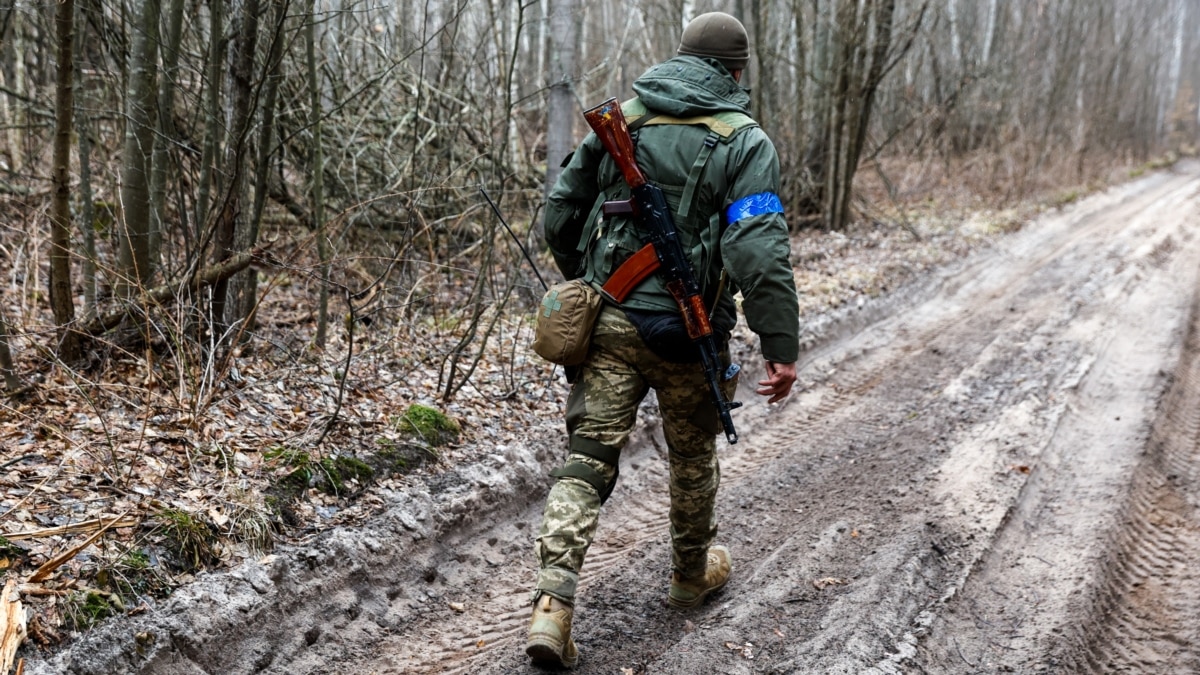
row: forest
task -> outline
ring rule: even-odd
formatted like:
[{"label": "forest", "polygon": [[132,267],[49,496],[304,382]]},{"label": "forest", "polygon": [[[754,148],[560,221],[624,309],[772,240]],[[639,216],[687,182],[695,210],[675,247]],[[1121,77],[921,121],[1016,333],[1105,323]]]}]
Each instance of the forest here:
[{"label": "forest", "polygon": [[481,447],[521,436],[523,425],[562,404],[561,374],[529,352],[533,311],[554,269],[539,228],[544,198],[566,156],[587,131],[580,111],[610,97],[629,98],[633,79],[673,53],[689,17],[716,9],[738,16],[751,34],[751,60],[745,78],[756,118],[779,150],[787,218],[793,232],[839,237],[872,226],[922,240],[921,220],[951,211],[1006,208],[1031,201],[1063,205],[1112,182],[1195,154],[1200,131],[1200,8],[1187,0],[739,0],[381,0],[3,0],[0,11],[0,574],[38,605],[27,634],[45,647],[209,570],[269,552],[276,542],[369,513],[372,504],[354,500],[368,484],[393,484],[424,465],[450,461],[464,438]]}]

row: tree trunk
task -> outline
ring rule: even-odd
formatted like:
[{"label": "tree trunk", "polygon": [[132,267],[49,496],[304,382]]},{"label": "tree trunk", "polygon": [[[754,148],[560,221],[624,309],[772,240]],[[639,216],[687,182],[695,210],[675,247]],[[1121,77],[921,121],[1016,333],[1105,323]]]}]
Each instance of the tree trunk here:
[{"label": "tree trunk", "polygon": [[989,63],[997,25],[997,12],[999,0],[988,0],[988,10],[984,33],[984,42],[981,51],[981,63],[984,67]]},{"label": "tree trunk", "polygon": [[[550,66],[548,74],[549,88],[547,103],[546,169],[544,193],[547,197],[562,171],[562,162],[575,146],[574,126],[578,113],[575,97],[574,84],[577,77],[578,32],[581,15],[578,0],[549,0],[550,12],[549,20],[550,28]],[[533,228],[537,250],[542,250],[545,245],[543,228]]]},{"label": "tree trunk", "polygon": [[212,190],[216,181],[215,189],[220,192],[222,185],[216,180],[215,159],[218,153],[219,133],[222,124],[221,115],[221,84],[224,74],[222,53],[224,48],[224,0],[210,0],[210,17],[208,55],[208,77],[205,104],[205,126],[197,192],[196,209],[193,218],[196,229],[195,235],[198,242],[202,242],[207,226]]},{"label": "tree trunk", "polygon": [[311,198],[314,235],[317,239],[320,267],[319,274],[318,323],[314,341],[318,347],[324,347],[328,329],[329,250],[324,229],[323,156],[321,136],[321,112],[319,86],[316,64],[315,0],[309,0],[305,31],[305,43],[312,142],[310,153]]},{"label": "tree trunk", "polygon": [[21,389],[21,384],[16,372],[10,348],[9,338],[11,334],[11,328],[3,311],[0,307],[0,374],[3,378],[7,392],[11,394]]},{"label": "tree trunk", "polygon": [[[275,110],[279,86],[282,76],[283,43],[286,37],[284,31],[287,14],[287,0],[271,0],[273,11],[271,42],[268,50],[258,152],[255,171],[254,198],[249,221],[245,230],[245,235],[236,239],[237,250],[248,250],[256,245],[260,229],[270,171],[270,161],[274,151]],[[254,329],[254,314],[257,303],[257,273],[253,270],[247,270],[234,277],[232,281],[235,291],[234,295],[238,299],[237,315],[246,318],[248,329]]]},{"label": "tree trunk", "polygon": [[119,266],[118,295],[128,298],[151,280],[154,272],[150,255],[151,228],[150,205],[150,165],[155,133],[154,115],[155,105],[155,88],[160,1],[144,0],[140,21],[141,29],[134,40],[125,136],[121,193],[122,216],[119,220]]},{"label": "tree trunk", "polygon": [[70,202],[70,157],[73,108],[73,34],[74,0],[57,0],[56,20],[58,47],[56,101],[56,124],[53,148],[52,171],[53,190],[50,213],[51,233],[50,268],[50,300],[57,327],[57,353],[62,360],[71,363],[79,358],[79,341],[72,325],[75,317],[72,289],[70,255],[71,251],[70,234],[71,225]]},{"label": "tree trunk", "polygon": [[834,83],[830,104],[830,117],[826,130],[828,153],[828,164],[825,177],[824,226],[827,230],[843,229],[848,216],[844,211],[849,201],[845,176],[847,171],[849,138],[846,132],[848,121],[854,113],[851,107],[852,84],[860,77],[857,43],[865,39],[866,35],[859,32],[859,6],[857,0],[841,0],[837,12],[837,28],[833,42],[836,56],[833,62]]},{"label": "tree trunk", "polygon": [[159,86],[157,113],[157,134],[153,145],[150,194],[151,200],[150,216],[151,222],[150,238],[148,243],[150,258],[156,265],[161,258],[160,252],[163,228],[163,215],[168,167],[168,149],[176,136],[173,121],[175,90],[180,54],[180,45],[184,0],[169,0],[166,39],[162,46],[163,73]]},{"label": "tree trunk", "polygon": [[798,215],[802,218],[810,216],[823,216],[826,195],[826,184],[831,154],[829,143],[829,126],[832,114],[832,91],[837,72],[833,64],[830,45],[835,28],[833,16],[835,0],[814,0],[814,16],[812,28],[812,40],[813,48],[810,71],[811,75],[805,79],[803,91],[811,114],[808,120],[807,140],[802,160],[802,183],[800,187]]},{"label": "tree trunk", "polygon": [[[240,17],[240,26],[236,32],[230,71],[230,134],[225,149],[223,165],[230,175],[224,191],[223,202],[215,225],[213,263],[219,263],[234,254],[239,230],[246,227],[245,206],[248,187],[247,154],[249,131],[252,125],[254,96],[253,88],[254,66],[257,42],[259,5],[257,0],[244,0]],[[244,317],[237,315],[238,299],[231,294],[229,280],[222,280],[213,287],[212,315],[218,334]]]},{"label": "tree trunk", "polygon": [[[7,26],[12,35],[11,40],[0,34],[0,55],[12,63],[12,82],[6,81],[5,69],[0,67],[0,87],[10,88],[19,95],[25,95],[26,81],[25,37],[22,25],[25,12],[9,7],[6,19],[12,22]],[[9,96],[0,96],[0,125],[3,125],[9,160],[9,170],[14,173],[25,170],[25,137],[23,132],[27,127],[26,113],[21,104],[9,108]]]},{"label": "tree trunk", "polygon": [[91,177],[91,158],[92,132],[87,103],[86,86],[82,74],[84,36],[87,32],[87,22],[78,16],[75,40],[76,56],[73,60],[74,87],[82,94],[75,99],[81,103],[74,110],[76,133],[78,139],[80,216],[78,224],[81,237],[82,277],[84,296],[83,317],[88,318],[94,316],[97,310],[97,284],[96,279],[97,265],[95,235],[95,208]]}]

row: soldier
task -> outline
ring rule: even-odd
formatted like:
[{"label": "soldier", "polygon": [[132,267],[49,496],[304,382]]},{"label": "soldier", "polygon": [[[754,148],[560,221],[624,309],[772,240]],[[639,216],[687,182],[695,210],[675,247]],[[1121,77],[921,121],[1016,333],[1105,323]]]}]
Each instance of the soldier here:
[{"label": "soldier", "polygon": [[[675,301],[656,274],[640,284],[619,307],[607,303],[597,319],[588,356],[575,377],[567,406],[569,454],[548,497],[535,549],[540,565],[526,652],[538,664],[573,667],[579,656],[570,632],[578,575],[597,526],[600,508],[616,484],[619,454],[634,427],[638,404],[654,388],[669,449],[672,573],[667,597],[672,607],[693,608],[727,583],[733,567],[727,547],[711,546],[717,531],[714,509],[719,477],[715,439],[720,423],[694,349],[687,336]],[[749,95],[738,84],[748,59],[748,35],[739,20],[716,11],[698,16],[686,26],[676,56],[651,68],[632,85],[637,97],[622,106],[635,140],[637,162],[649,180],[665,191],[680,239],[704,290],[726,367],[729,363],[728,338],[737,318],[733,294],[740,290],[748,326],[759,336],[767,373],[756,391],[774,404],[788,395],[795,381],[798,350],[798,305],[789,255],[788,231],[779,197],[779,168],[775,147],[749,115]],[[600,215],[603,201],[629,198],[628,185],[593,133],[566,160],[548,201],[544,230],[556,263],[566,278],[582,278],[599,288],[643,242],[631,217]],[[723,384],[729,398],[736,387],[736,374]]]}]

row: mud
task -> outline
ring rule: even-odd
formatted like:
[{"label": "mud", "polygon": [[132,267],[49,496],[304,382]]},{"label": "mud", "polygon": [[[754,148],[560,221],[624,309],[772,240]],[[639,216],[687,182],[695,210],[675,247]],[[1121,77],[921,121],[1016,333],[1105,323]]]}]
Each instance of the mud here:
[{"label": "mud", "polygon": [[[664,445],[652,417],[622,458],[621,482],[607,504],[583,577],[575,623],[581,673],[930,673],[1200,672],[1200,581],[1190,564],[1200,553],[1200,308],[1200,163],[1187,163],[1077,203],[835,325],[801,360],[802,391],[770,409],[743,390],[736,420],[743,441],[722,448],[721,535],[734,557],[734,576],[725,590],[699,609],[683,612],[666,606],[669,561]],[[48,660],[27,664],[29,673],[533,673],[521,652],[534,574],[531,539],[562,441],[557,429],[520,447],[485,448],[483,459],[419,490],[391,496],[395,505],[367,529],[338,532],[268,560],[198,581],[152,613],[108,625]]]}]

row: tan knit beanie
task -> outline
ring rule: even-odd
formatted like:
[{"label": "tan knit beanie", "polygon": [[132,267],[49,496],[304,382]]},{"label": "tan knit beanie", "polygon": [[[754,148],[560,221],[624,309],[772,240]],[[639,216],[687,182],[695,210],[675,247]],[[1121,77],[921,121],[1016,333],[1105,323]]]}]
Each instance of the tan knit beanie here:
[{"label": "tan knit beanie", "polygon": [[712,12],[699,15],[689,22],[684,30],[677,54],[714,58],[731,71],[745,69],[749,56],[747,32],[741,22],[731,15],[721,12]]}]

